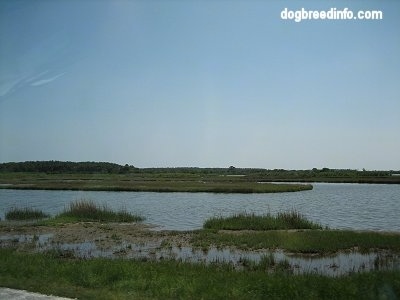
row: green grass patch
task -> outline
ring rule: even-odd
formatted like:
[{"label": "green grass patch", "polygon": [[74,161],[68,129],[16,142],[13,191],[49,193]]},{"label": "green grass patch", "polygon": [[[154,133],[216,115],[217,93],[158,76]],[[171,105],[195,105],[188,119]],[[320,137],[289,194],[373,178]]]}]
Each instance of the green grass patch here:
[{"label": "green grass patch", "polygon": [[288,212],[280,212],[275,216],[269,213],[264,215],[259,215],[243,213],[238,214],[228,217],[214,217],[209,219],[204,223],[203,228],[207,229],[222,230],[271,230],[294,229],[322,229],[322,226],[307,219],[298,212],[293,210]]},{"label": "green grass patch", "polygon": [[20,221],[27,220],[37,220],[50,217],[49,216],[49,215],[37,209],[26,207],[24,208],[13,208],[6,212],[5,217],[6,220],[16,220]]},{"label": "green grass patch", "polygon": [[335,230],[317,230],[291,231],[258,231],[241,233],[237,232],[220,232],[209,230],[204,230],[196,233],[193,237],[192,242],[195,247],[207,248],[211,246],[223,247],[228,246],[233,246],[243,250],[256,249],[282,249],[289,252],[298,253],[317,253],[322,254],[333,253],[341,250],[356,249],[363,252],[379,249],[386,249],[396,251],[400,251],[400,235],[397,233],[360,232]]},{"label": "green grass patch", "polygon": [[68,208],[54,218],[47,221],[47,223],[58,223],[81,222],[135,222],[142,221],[145,219],[138,215],[131,214],[125,210],[115,211],[112,210],[105,205],[101,206],[97,204],[90,200],[78,200],[69,204]]},{"label": "green grass patch", "polygon": [[[83,299],[396,299],[400,294],[400,271],[359,273],[343,277],[331,278],[313,274],[305,275],[290,275],[284,272],[270,273],[258,268],[254,270],[234,271],[230,265],[216,265],[192,264],[173,261],[163,261],[159,262],[116,259],[112,260],[104,259],[80,260],[72,258],[60,258],[53,255],[20,253],[10,250],[0,249],[0,286],[21,289],[67,297]],[[272,264],[270,260],[265,264]]]}]

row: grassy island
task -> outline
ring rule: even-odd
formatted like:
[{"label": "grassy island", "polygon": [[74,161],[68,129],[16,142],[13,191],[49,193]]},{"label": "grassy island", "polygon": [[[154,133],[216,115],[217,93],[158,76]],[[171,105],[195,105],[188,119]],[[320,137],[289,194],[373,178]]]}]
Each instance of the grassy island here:
[{"label": "grassy island", "polygon": [[229,176],[212,174],[208,175],[203,175],[163,173],[152,173],[106,174],[99,173],[93,174],[69,174],[25,173],[0,173],[0,188],[17,189],[62,190],[112,191],[153,192],[199,192],[222,193],[266,193],[295,192],[309,190],[313,188],[311,184],[305,184],[283,183],[278,184],[266,183],[260,183],[254,180],[245,180],[239,176]]},{"label": "grassy island", "polygon": [[310,182],[382,183],[400,184],[400,176],[396,176],[400,171],[374,171],[343,169],[315,168],[308,170],[298,170],[239,168],[232,166],[225,168],[203,168],[189,167],[167,168],[138,168],[128,165],[124,166],[105,162],[91,162],[30,161],[17,163],[0,163],[0,188],[19,189],[79,190],[110,191],[179,192],[243,193],[258,193],[295,192],[313,189]]}]

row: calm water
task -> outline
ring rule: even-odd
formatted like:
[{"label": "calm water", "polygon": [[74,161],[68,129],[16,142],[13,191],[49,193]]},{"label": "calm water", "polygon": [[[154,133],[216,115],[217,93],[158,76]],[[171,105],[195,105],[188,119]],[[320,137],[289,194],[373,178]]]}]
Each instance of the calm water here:
[{"label": "calm water", "polygon": [[198,193],[101,192],[59,191],[0,190],[0,218],[4,221],[4,215],[7,210],[13,207],[31,207],[40,209],[53,215],[61,212],[69,202],[79,199],[90,199],[101,204],[105,204],[114,209],[124,208],[142,215],[146,217],[146,223],[156,224],[160,229],[183,230],[189,230],[201,228],[205,219],[217,215],[228,215],[245,211],[251,213],[262,214],[266,212],[274,213],[278,211],[294,209],[299,211],[310,219],[333,228],[344,229],[367,230],[400,231],[400,185],[354,184],[338,184],[316,183],[312,191],[308,191],[293,193],[267,194],[222,194]]}]

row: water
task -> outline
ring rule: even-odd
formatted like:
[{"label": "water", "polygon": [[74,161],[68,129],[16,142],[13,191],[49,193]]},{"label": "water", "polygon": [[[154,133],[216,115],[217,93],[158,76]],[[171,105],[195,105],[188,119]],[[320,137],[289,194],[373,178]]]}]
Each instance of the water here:
[{"label": "water", "polygon": [[37,208],[54,215],[62,211],[69,202],[79,199],[89,199],[101,204],[105,204],[114,209],[119,209],[123,208],[146,217],[146,223],[155,224],[159,229],[178,230],[188,230],[199,229],[207,218],[217,215],[225,216],[246,211],[250,213],[262,214],[268,212],[274,213],[280,211],[295,209],[303,214],[308,218],[330,228],[360,230],[395,231],[400,231],[400,185],[360,184],[344,184],[314,183],[314,190],[292,193],[264,194],[223,194],[201,193],[160,193],[138,192],[109,192],[14,190],[0,189],[0,218],[4,221],[4,215],[7,210],[13,207],[28,207]]}]

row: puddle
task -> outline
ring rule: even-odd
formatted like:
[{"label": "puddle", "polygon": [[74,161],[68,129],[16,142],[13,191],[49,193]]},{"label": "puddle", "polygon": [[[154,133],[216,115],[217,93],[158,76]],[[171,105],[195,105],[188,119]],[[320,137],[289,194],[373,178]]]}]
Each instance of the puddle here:
[{"label": "puddle", "polygon": [[272,271],[278,268],[295,274],[306,274],[311,273],[320,274],[328,276],[336,276],[347,275],[353,273],[376,270],[400,270],[400,255],[395,254],[388,252],[375,252],[366,254],[362,254],[357,252],[341,252],[331,256],[323,256],[289,255],[280,250],[276,251],[243,251],[239,250],[210,248],[206,251],[190,247],[161,247],[161,243],[143,243],[139,244],[129,243],[123,243],[117,247],[107,248],[98,247],[95,242],[86,242],[77,244],[61,244],[56,246],[63,251],[72,251],[75,256],[86,258],[95,257],[118,258],[134,259],[163,260],[176,260],[185,262],[210,264],[219,263],[225,263],[230,265],[239,270],[247,269],[250,263],[259,264],[266,257],[270,259],[268,270]]},{"label": "puddle", "polygon": [[32,234],[14,234],[4,235],[0,236],[0,246],[2,247],[6,247],[9,245],[11,245],[19,243],[35,243],[37,247],[41,247],[47,244],[53,236],[53,235],[54,234],[51,233],[47,234],[38,234],[40,235]]},{"label": "puddle", "polygon": [[[97,248],[96,244],[94,242],[84,241],[86,242],[78,243],[58,243],[51,247],[44,250],[54,250],[54,249],[60,252],[61,253],[67,254],[71,256],[82,258],[104,257],[108,257],[109,253],[99,248]],[[45,249],[41,249],[42,251]]]},{"label": "puddle", "polygon": [[331,276],[347,275],[350,274],[360,272],[376,270],[400,270],[400,256],[387,251],[383,252],[375,252],[364,254],[357,252],[340,252],[331,256],[319,256],[315,257],[299,256],[291,256],[283,253],[275,254],[276,257],[280,257],[287,260],[293,268],[293,274],[313,273]]},{"label": "puddle", "polygon": [[250,268],[257,268],[257,264],[262,264],[267,271],[272,271],[278,269],[287,271],[296,274],[303,274],[314,273],[329,276],[339,276],[353,273],[376,270],[400,270],[400,254],[384,251],[363,254],[354,251],[342,252],[329,256],[302,255],[285,253],[281,250],[273,251],[247,251],[225,248],[220,249],[212,247],[204,250],[190,247],[178,247],[157,241],[136,243],[129,243],[122,241],[116,245],[110,246],[102,245],[102,240],[88,241],[76,243],[55,243],[52,239],[54,234],[8,234],[0,236],[0,247],[15,247],[21,245],[32,246],[37,252],[56,251],[57,255],[70,257],[89,258],[99,257],[156,260],[176,260],[185,262],[210,264],[217,263],[226,263],[239,270],[244,270]]},{"label": "puddle", "polygon": [[376,270],[400,270],[400,255],[395,255],[389,252],[384,252],[363,254],[356,252],[341,252],[332,256],[319,256],[291,255],[285,254],[282,250],[272,251],[260,251],[254,252],[226,249],[210,248],[207,252],[189,247],[173,247],[168,249],[161,249],[158,253],[158,258],[175,259],[188,262],[217,263],[227,263],[232,265],[238,269],[245,269],[247,264],[251,262],[256,264],[260,263],[263,258],[268,257],[270,261],[270,269],[282,268],[295,274],[315,273],[330,276],[336,276],[345,275],[357,272]]}]

